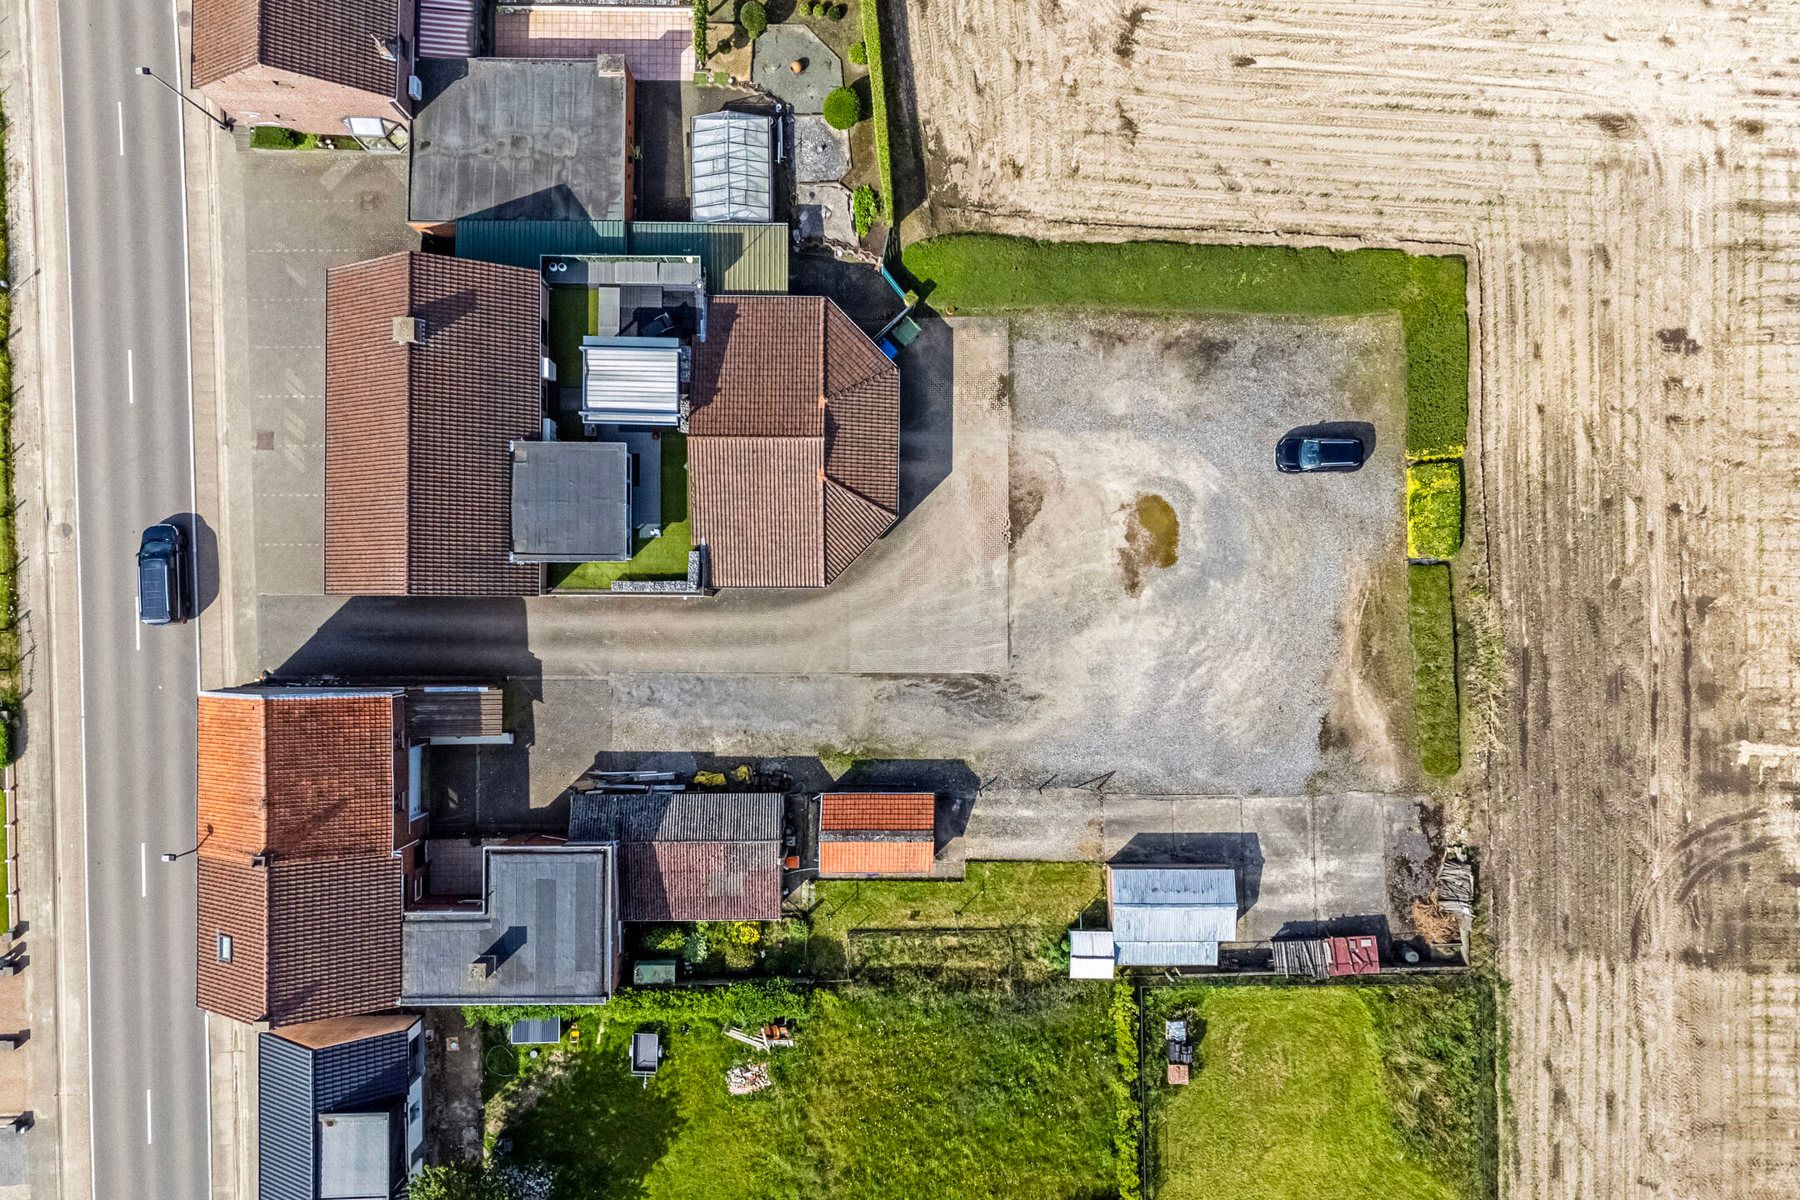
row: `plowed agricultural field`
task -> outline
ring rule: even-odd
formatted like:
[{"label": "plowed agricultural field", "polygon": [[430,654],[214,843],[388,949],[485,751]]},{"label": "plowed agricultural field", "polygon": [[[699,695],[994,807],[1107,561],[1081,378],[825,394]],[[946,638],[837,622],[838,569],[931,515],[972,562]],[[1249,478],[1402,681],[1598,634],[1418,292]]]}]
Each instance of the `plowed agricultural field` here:
[{"label": "plowed agricultural field", "polygon": [[1477,788],[1504,973],[1510,981],[1509,1194],[1523,1198],[1800,1196],[1800,709],[1800,469],[1800,4],[1689,0],[1600,3],[1365,0],[894,0],[901,113],[916,120],[930,200],[908,220],[908,235],[976,228],[1041,236],[1410,245],[1469,256],[1473,347],[1470,486],[1481,501],[1462,569],[1488,578],[1504,619],[1512,686],[1503,739]]}]

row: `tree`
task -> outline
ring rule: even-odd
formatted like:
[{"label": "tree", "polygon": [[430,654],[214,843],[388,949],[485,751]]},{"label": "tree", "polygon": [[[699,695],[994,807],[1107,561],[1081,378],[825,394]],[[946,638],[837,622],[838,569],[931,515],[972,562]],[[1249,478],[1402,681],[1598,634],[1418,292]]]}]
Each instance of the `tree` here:
[{"label": "tree", "polygon": [[754,41],[766,31],[767,25],[766,11],[763,4],[757,0],[747,0],[739,6],[737,17],[747,36]]},{"label": "tree", "polygon": [[822,108],[825,119],[832,128],[839,130],[848,130],[857,124],[863,117],[859,98],[853,90],[845,87],[837,87],[825,97]]}]

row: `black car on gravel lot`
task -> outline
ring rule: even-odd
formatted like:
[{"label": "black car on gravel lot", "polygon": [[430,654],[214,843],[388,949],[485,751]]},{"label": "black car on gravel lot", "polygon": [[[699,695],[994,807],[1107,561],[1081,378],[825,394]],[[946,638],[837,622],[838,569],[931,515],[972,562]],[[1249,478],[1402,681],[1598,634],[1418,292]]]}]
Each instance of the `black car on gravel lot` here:
[{"label": "black car on gravel lot", "polygon": [[1358,470],[1365,462],[1365,449],[1362,440],[1355,437],[1289,435],[1278,442],[1275,455],[1277,470],[1286,473],[1298,473]]}]

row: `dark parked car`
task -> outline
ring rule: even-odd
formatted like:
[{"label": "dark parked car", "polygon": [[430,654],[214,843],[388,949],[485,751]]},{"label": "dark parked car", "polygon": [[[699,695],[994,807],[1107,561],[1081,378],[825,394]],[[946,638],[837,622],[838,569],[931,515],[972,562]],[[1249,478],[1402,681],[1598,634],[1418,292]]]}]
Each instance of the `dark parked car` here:
[{"label": "dark parked car", "polygon": [[1326,471],[1355,471],[1365,462],[1365,449],[1362,441],[1355,437],[1320,437],[1289,435],[1278,442],[1275,457],[1278,470],[1287,473]]},{"label": "dark parked car", "polygon": [[157,524],[145,529],[137,556],[138,570],[138,611],[140,622],[149,625],[162,625],[184,621],[188,618],[185,543],[181,530],[172,524]]}]

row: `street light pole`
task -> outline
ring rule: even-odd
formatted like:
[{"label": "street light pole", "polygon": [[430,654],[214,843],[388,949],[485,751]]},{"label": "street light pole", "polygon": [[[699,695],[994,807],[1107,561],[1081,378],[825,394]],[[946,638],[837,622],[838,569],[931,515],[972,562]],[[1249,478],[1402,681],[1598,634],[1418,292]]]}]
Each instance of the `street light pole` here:
[{"label": "street light pole", "polygon": [[186,856],[195,854],[213,834],[213,826],[208,823],[204,833],[194,847],[180,852],[165,852],[159,856],[164,863],[173,863]]},{"label": "street light pole", "polygon": [[140,66],[135,69],[138,75],[151,78],[170,90],[186,103],[204,115],[224,132],[231,132],[235,126],[235,121],[227,115],[222,117],[215,115],[209,110],[195,101],[177,86],[164,79],[147,66]]}]

